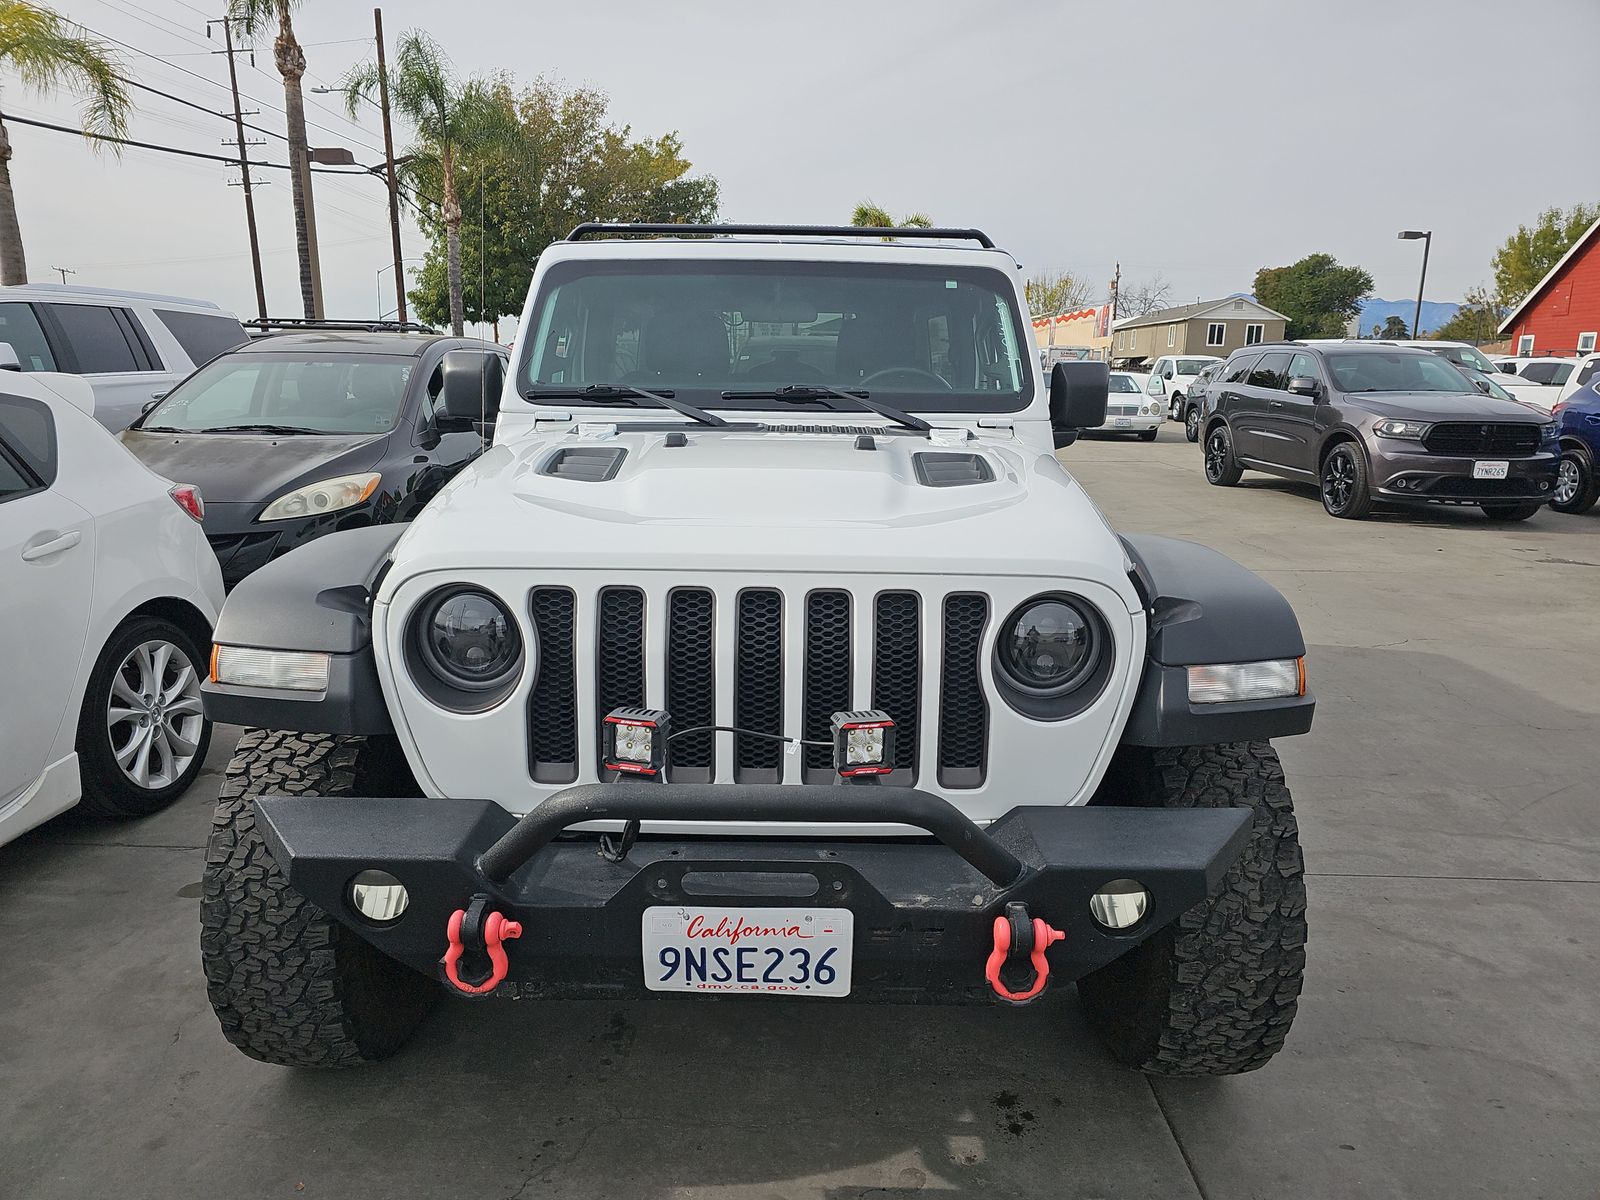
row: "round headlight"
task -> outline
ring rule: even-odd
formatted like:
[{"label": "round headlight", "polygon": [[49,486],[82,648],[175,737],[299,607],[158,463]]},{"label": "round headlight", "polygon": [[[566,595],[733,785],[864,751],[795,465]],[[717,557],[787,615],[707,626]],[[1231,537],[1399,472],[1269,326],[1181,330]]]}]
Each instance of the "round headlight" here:
[{"label": "round headlight", "polygon": [[1012,686],[1027,694],[1042,697],[1062,696],[1084,681],[1095,664],[1098,648],[1095,624],[1077,606],[1063,599],[1047,597],[1030,601],[1014,612],[999,633],[996,649],[997,666]]},{"label": "round headlight", "polygon": [[515,620],[499,600],[483,591],[460,589],[441,594],[424,606],[419,616],[417,632],[421,661],[438,680],[447,686],[472,692],[487,692],[502,687],[518,670],[522,657],[522,639]]}]

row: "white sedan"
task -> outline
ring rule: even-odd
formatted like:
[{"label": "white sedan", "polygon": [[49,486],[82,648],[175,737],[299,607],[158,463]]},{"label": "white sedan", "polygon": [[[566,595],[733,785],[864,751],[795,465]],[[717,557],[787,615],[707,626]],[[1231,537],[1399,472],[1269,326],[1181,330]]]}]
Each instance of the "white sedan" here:
[{"label": "white sedan", "polygon": [[1165,418],[1166,404],[1158,399],[1153,400],[1144,393],[1148,377],[1126,372],[1110,372],[1106,420],[1093,432],[1120,434],[1136,434],[1142,441],[1154,441]]},{"label": "white sedan", "polygon": [[0,663],[5,665],[5,700],[0,702],[0,845],[79,802],[99,815],[128,818],[158,811],[187,789],[201,768],[211,733],[199,699],[212,629],[224,598],[220,570],[199,523],[203,503],[195,489],[157,477],[132,456],[93,418],[94,396],[87,382],[68,375],[0,373]]}]

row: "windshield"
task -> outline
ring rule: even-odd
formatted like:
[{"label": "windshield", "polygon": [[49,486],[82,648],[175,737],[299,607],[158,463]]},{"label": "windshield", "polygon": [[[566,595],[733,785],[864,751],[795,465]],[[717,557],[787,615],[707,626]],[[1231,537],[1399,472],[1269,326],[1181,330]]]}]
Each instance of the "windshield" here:
[{"label": "windshield", "polygon": [[862,390],[902,409],[928,411],[1017,411],[1032,399],[1031,346],[1018,337],[1022,325],[1009,279],[990,268],[772,262],[631,262],[622,263],[573,262],[553,267],[541,284],[518,370],[519,391],[530,398],[542,390],[619,384],[664,392],[704,408],[772,409],[771,400],[723,397],[723,391],[753,391],[800,383]]},{"label": "windshield", "polygon": [[1113,393],[1137,393],[1142,390],[1135,379],[1128,375],[1114,374],[1109,377],[1109,391]]},{"label": "windshield", "polygon": [[1325,360],[1339,390],[1345,392],[1404,392],[1423,391],[1465,393],[1477,390],[1466,376],[1440,357],[1426,352],[1397,350],[1393,351],[1366,351],[1358,353],[1328,353]]},{"label": "windshield", "polygon": [[328,434],[375,434],[393,429],[415,360],[409,357],[354,354],[282,354],[254,353],[227,355],[209,364],[174,389],[143,421],[140,428],[202,433],[243,425],[268,425]]},{"label": "windshield", "polygon": [[1207,367],[1213,365],[1213,360],[1207,359],[1178,359],[1177,364],[1177,374],[1187,376],[1197,375]]}]

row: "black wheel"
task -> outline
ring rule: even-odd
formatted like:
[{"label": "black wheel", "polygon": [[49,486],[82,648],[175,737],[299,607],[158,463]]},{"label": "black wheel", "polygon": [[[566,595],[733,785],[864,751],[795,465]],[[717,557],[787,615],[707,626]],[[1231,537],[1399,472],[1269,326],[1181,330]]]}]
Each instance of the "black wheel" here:
[{"label": "black wheel", "polygon": [[1345,519],[1361,519],[1369,513],[1372,503],[1365,460],[1359,448],[1353,442],[1342,442],[1333,447],[1325,457],[1320,474],[1320,493],[1324,508],[1332,516]]},{"label": "black wheel", "polygon": [[1492,520],[1502,522],[1519,522],[1529,519],[1544,507],[1544,502],[1525,502],[1519,503],[1488,504],[1480,506],[1486,517]]},{"label": "black wheel", "polygon": [[1600,486],[1597,482],[1593,459],[1587,449],[1581,446],[1572,445],[1563,448],[1554,494],[1549,507],[1566,514],[1579,514],[1589,511],[1600,497]]},{"label": "black wheel", "polygon": [[76,742],[83,785],[82,805],[100,816],[124,818],[148,815],[167,807],[191,785],[202,769],[212,730],[202,711],[200,689],[205,654],[188,631],[161,616],[137,616],[121,625],[103,648],[89,679],[80,713]]},{"label": "black wheel", "polygon": [[1113,803],[1158,805],[1171,808],[1242,807],[1255,809],[1252,836],[1216,894],[1121,958],[1078,981],[1078,992],[1092,1019],[1118,1060],[1147,1073],[1176,1076],[1236,1074],[1260,1068],[1281,1049],[1296,1012],[1302,984],[1307,933],[1304,869],[1293,806],[1276,753],[1267,742],[1148,749],[1124,747],[1101,789]]},{"label": "black wheel", "polygon": [[251,1057],[272,1064],[300,1067],[345,1067],[387,1057],[400,1048],[439,993],[435,982],[382,954],[289,888],[256,827],[254,799],[270,795],[420,795],[394,740],[253,730],[242,736],[220,791],[203,874],[201,948],[209,998],[227,1040]]},{"label": "black wheel", "polygon": [[1200,411],[1198,406],[1189,406],[1185,413],[1184,420],[1186,440],[1191,443],[1197,443],[1200,438]]},{"label": "black wheel", "polygon": [[1229,431],[1225,423],[1219,421],[1207,432],[1204,450],[1204,466],[1206,477],[1211,484],[1218,486],[1234,486],[1242,476],[1242,469],[1234,458]]},{"label": "black wheel", "polygon": [[1146,442],[1154,442],[1158,435],[1159,430],[1155,428],[1139,431],[1137,435],[1140,440]]}]

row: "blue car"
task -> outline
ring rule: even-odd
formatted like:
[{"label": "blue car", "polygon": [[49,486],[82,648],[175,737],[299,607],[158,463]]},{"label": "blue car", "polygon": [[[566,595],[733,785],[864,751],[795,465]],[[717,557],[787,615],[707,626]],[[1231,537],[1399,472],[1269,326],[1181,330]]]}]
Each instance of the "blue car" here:
[{"label": "blue car", "polygon": [[1554,408],[1562,451],[1556,486],[1550,507],[1561,513],[1584,513],[1594,506],[1600,495],[1600,484],[1596,475],[1596,464],[1600,459],[1600,358],[1590,358],[1581,369],[1576,390]]}]

